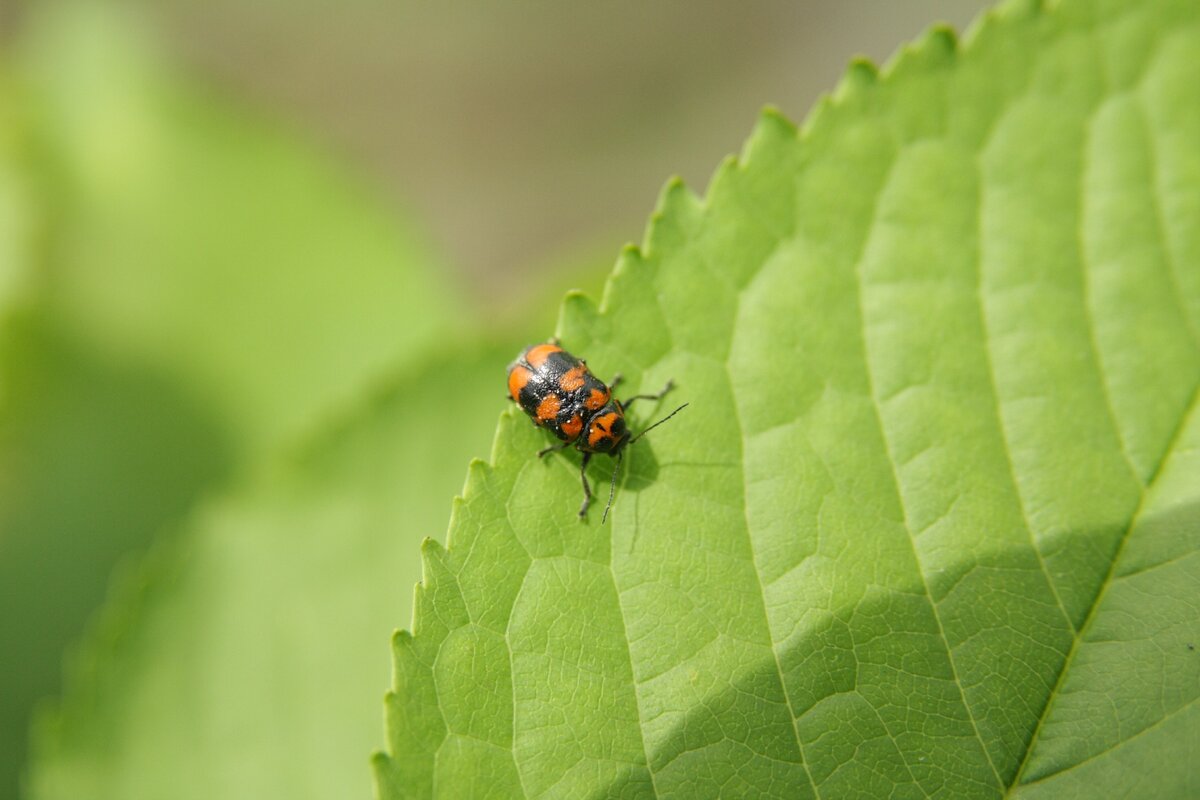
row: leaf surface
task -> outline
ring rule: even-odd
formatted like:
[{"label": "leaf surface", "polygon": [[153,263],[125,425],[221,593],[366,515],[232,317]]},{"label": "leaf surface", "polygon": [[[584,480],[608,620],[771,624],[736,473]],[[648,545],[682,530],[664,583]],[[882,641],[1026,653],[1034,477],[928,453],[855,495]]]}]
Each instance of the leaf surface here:
[{"label": "leaf surface", "polygon": [[1200,402],[1200,16],[1194,3],[1008,3],[986,18],[961,45],[941,29],[903,52],[882,76],[860,62],[799,132],[774,112],[765,115],[742,157],[721,167],[703,201],[675,182],[667,188],[642,248],[626,250],[599,306],[572,295],[559,322],[562,341],[602,378],[624,373],[628,392],[653,390],[672,377],[689,408],[630,452],[609,526],[577,522],[578,457],[533,458],[545,441],[515,409],[503,417],[490,463],[474,462],[445,547],[428,542],[412,632],[397,634],[386,752],[375,759],[381,797],[996,797],[1195,796],[1197,723],[1200,556]]},{"label": "leaf surface", "polygon": [[449,498],[461,485],[461,465],[488,440],[502,365],[514,348],[507,344],[431,354],[429,362],[402,375],[296,453],[258,472],[254,481],[203,504],[183,529],[122,580],[81,650],[59,711],[37,726],[29,785],[31,798],[308,798],[369,797],[371,776],[365,762],[379,731],[379,690],[389,671],[379,647],[393,627],[396,614],[411,608],[412,587],[420,575],[416,551],[423,532],[443,525]]}]

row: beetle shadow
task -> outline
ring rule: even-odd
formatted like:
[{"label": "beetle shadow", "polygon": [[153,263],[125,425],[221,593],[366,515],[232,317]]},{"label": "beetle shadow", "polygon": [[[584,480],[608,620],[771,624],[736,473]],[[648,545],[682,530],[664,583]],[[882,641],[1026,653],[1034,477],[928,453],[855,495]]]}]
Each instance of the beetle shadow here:
[{"label": "beetle shadow", "polygon": [[[658,460],[647,441],[643,440],[625,451],[619,466],[616,458],[602,455],[593,455],[587,469],[587,474],[594,496],[593,502],[606,502],[613,477],[613,470],[617,468],[616,481],[616,492],[618,496],[625,491],[638,492],[652,485],[657,479],[660,468]],[[560,455],[572,465],[574,470],[579,470],[583,456],[581,452],[572,449]]]},{"label": "beetle shadow", "polygon": [[[632,433],[636,440],[625,449],[622,468],[623,476],[618,476],[619,486],[627,490],[637,492],[653,484],[659,475],[660,465],[653,447],[653,434],[642,439],[642,434],[668,420],[688,404],[677,407],[664,413],[663,401],[658,401]],[[669,403],[666,408],[671,409]]]},{"label": "beetle shadow", "polygon": [[629,491],[638,492],[653,484],[659,476],[660,464],[648,438],[642,440],[631,446],[625,452],[621,469],[623,476],[618,474],[618,487]]}]

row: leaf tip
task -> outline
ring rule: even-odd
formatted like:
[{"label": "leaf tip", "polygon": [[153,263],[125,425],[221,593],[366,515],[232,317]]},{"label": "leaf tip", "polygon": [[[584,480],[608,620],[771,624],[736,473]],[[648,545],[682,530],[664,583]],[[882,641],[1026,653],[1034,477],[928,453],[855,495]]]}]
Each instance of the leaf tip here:
[{"label": "leaf tip", "polygon": [[[481,491],[486,484],[490,472],[492,468],[491,464],[478,457],[474,457],[468,462],[467,473],[461,493],[457,499],[468,501]],[[493,463],[499,457],[503,434],[511,426],[511,408],[500,415],[493,440],[491,456]],[[462,502],[452,505],[452,512],[460,511]],[[450,531],[454,529],[452,524]]]},{"label": "leaf tip", "polygon": [[563,302],[564,310],[569,308],[574,313],[586,310],[595,306],[594,300],[585,291],[578,289],[573,289],[566,292]]},{"label": "leaf tip", "polygon": [[[557,328],[560,335],[566,337],[568,330],[572,330],[582,322],[584,328],[588,327],[586,323],[596,316],[598,311],[596,302],[591,296],[581,290],[571,290],[565,295],[560,313],[560,321]],[[575,319],[568,320],[569,315]]]},{"label": "leaf tip", "polygon": [[867,56],[859,55],[851,59],[843,76],[831,94],[822,96],[811,111],[809,120],[804,129],[809,130],[834,107],[850,103],[863,94],[872,91],[881,81],[881,68]]},{"label": "leaf tip", "polygon": [[1003,17],[1011,16],[1018,17],[1028,17],[1037,15],[1046,10],[1045,0],[1008,0],[995,8],[996,15]]},{"label": "leaf tip", "polygon": [[714,172],[705,191],[706,203],[711,203],[713,198],[720,194],[722,184],[740,168],[741,160],[737,154],[729,154],[723,158]]},{"label": "leaf tip", "polygon": [[959,36],[957,30],[952,26],[946,23],[937,23],[930,28],[927,35],[927,41],[930,46],[935,47],[949,54],[956,54],[959,48]]},{"label": "leaf tip", "polygon": [[758,153],[785,146],[795,141],[798,136],[798,127],[774,106],[766,106],[760,112],[758,120],[753,132],[742,152],[739,163],[746,165],[758,157]]},{"label": "leaf tip", "polygon": [[[659,221],[685,210],[689,211],[699,208],[702,203],[701,199],[691,190],[682,177],[677,175],[671,177],[664,185],[659,194],[651,220],[652,226]],[[648,234],[647,240],[653,238]]]},{"label": "leaf tip", "polygon": [[[600,317],[596,300],[582,290],[571,290],[566,294],[560,307],[558,324],[556,326],[556,334],[563,340],[571,343],[582,352],[586,352],[597,335],[601,335],[597,328]],[[611,276],[606,282],[605,293],[607,294]]]},{"label": "leaf tip", "polygon": [[703,208],[703,200],[695,195],[680,177],[674,176],[662,188],[645,234],[642,251],[646,253],[656,253],[662,248],[670,248],[678,241],[683,231],[691,230],[692,224]]},{"label": "leaf tip", "polygon": [[[614,282],[625,277],[645,264],[646,260],[644,249],[636,244],[628,243],[622,249],[609,281],[610,286]],[[610,288],[606,285],[606,297]]]},{"label": "leaf tip", "polygon": [[824,121],[829,115],[830,111],[834,104],[833,94],[825,92],[818,96],[808,113],[801,122],[799,134],[801,139],[812,138],[814,130],[821,126]]},{"label": "leaf tip", "polygon": [[947,24],[940,24],[932,27],[920,38],[901,47],[887,64],[883,72],[885,80],[894,78],[906,72],[916,72],[948,66],[954,62],[958,54],[958,36],[955,30]]},{"label": "leaf tip", "polygon": [[407,647],[411,643],[412,637],[411,632],[405,629],[397,629],[393,631],[391,639],[393,648]]},{"label": "leaf tip", "polygon": [[464,488],[464,497],[471,485],[472,479],[479,480],[484,478],[489,466],[487,462],[478,457],[473,457],[468,464],[468,475],[466,485]]},{"label": "leaf tip", "polygon": [[761,109],[759,116],[759,128],[777,132],[788,138],[797,136],[798,128],[776,105],[768,104]]},{"label": "leaf tip", "polygon": [[404,796],[394,759],[385,752],[376,750],[370,757],[370,766],[375,778],[374,800],[384,800],[388,798]]},{"label": "leaf tip", "polygon": [[686,190],[686,185],[683,179],[680,175],[676,174],[669,177],[665,183],[662,191],[660,194],[660,205],[663,198],[675,192]]},{"label": "leaf tip", "polygon": [[434,558],[440,561],[446,553],[445,548],[435,539],[431,537],[425,537],[420,544],[420,550],[422,557],[427,559]]},{"label": "leaf tip", "polygon": [[842,84],[848,87],[861,86],[868,86],[877,82],[879,75],[879,67],[874,61],[864,55],[859,55],[852,58],[849,63]]},{"label": "leaf tip", "polygon": [[[434,591],[439,588],[439,580],[445,573],[444,557],[447,551],[437,540],[427,536],[422,541],[419,548],[421,557],[422,569],[421,581],[417,588],[418,593]],[[416,612],[414,612],[414,628],[419,621]],[[420,603],[414,604],[414,609],[420,609]]]}]

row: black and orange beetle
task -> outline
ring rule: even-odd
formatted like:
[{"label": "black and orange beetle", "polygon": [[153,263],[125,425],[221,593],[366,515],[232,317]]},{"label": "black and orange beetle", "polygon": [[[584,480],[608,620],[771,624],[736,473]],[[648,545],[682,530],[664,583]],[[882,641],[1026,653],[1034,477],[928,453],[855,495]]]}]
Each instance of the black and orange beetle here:
[{"label": "black and orange beetle", "polygon": [[658,400],[674,387],[671,381],[658,393],[639,395],[620,401],[613,397],[613,392],[621,379],[618,374],[608,386],[592,374],[584,361],[563,350],[555,339],[547,343],[527,347],[508,368],[509,395],[531,418],[536,426],[551,431],[563,443],[539,450],[538,457],[574,445],[583,455],[580,473],[585,497],[578,516],[585,517],[593,495],[585,472],[592,455],[602,453],[615,457],[609,500],[602,518],[604,522],[613,500],[617,472],[625,448],[688,405],[684,403],[665,417],[633,437],[626,426],[625,411],[638,399]]}]

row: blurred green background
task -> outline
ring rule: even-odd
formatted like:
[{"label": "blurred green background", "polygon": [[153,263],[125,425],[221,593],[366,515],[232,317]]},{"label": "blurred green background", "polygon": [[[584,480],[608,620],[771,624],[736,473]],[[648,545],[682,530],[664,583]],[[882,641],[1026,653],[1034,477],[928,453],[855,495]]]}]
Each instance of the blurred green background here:
[{"label": "blurred green background", "polygon": [[[878,60],[936,20],[962,27],[987,3],[941,0],[792,2],[543,4],[177,0],[71,3],[0,2],[0,797],[16,797],[34,708],[63,691],[63,665],[101,607],[117,565],[128,575],[153,542],[183,538],[212,505],[235,507],[266,480],[272,504],[288,508],[337,484],[342,510],[380,506],[348,523],[358,534],[338,536],[338,521],[308,531],[309,546],[371,552],[375,569],[359,600],[374,615],[362,635],[380,654],[364,673],[369,698],[387,687],[387,630],[407,620],[422,537],[441,536],[469,457],[487,455],[510,350],[551,333],[560,295],[575,285],[596,293],[621,242],[638,239],[662,181],[677,173],[700,191],[722,156],[736,148],[766,102],[797,120],[857,53]],[[339,453],[377,435],[354,427],[362,417],[380,418],[398,441],[396,458],[371,466],[374,484],[360,496],[361,473],[339,469]],[[138,621],[99,625],[72,670],[86,673],[103,637]],[[187,547],[169,555],[186,565]]]}]

